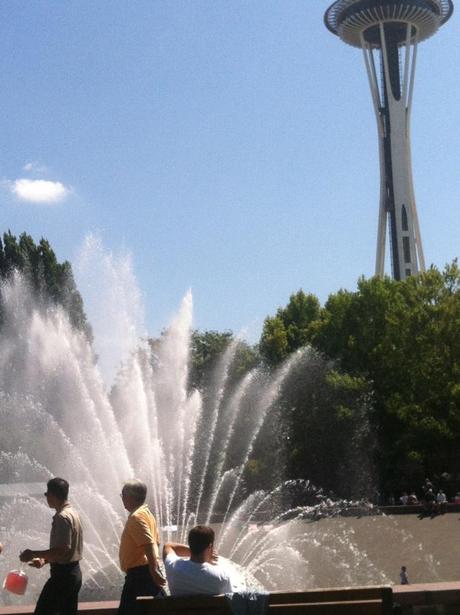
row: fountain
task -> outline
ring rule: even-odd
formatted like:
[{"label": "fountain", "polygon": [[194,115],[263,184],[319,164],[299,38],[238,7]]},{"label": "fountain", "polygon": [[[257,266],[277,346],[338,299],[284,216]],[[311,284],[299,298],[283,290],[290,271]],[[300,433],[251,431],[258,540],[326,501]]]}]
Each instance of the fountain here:
[{"label": "fountain", "polygon": [[[91,287],[109,298],[106,310],[102,305],[104,336],[96,326],[94,348],[83,333],[72,328],[63,309],[37,303],[23,279],[17,274],[1,288],[4,322],[0,334],[0,473],[0,539],[6,547],[0,558],[0,579],[18,565],[17,555],[24,547],[47,547],[51,513],[42,494],[46,481],[55,474],[70,480],[71,498],[81,513],[85,534],[82,600],[118,598],[122,581],[117,560],[119,538],[126,516],[119,495],[123,481],[136,476],[148,483],[150,508],[155,511],[164,539],[185,540],[188,529],[198,522],[216,524],[219,553],[243,568],[249,579],[270,589],[298,589],[320,585],[386,582],[389,577],[375,566],[364,551],[356,547],[353,527],[336,517],[334,524],[308,522],[321,517],[334,517],[348,503],[331,501],[306,481],[288,481],[270,490],[244,494],[243,471],[257,436],[289,373],[302,362],[313,360],[308,349],[294,354],[270,377],[260,368],[252,369],[234,388],[229,385],[229,374],[239,342],[230,344],[214,371],[206,400],[197,390],[187,390],[192,322],[192,295],[187,293],[175,318],[155,346],[154,357],[144,332],[138,291],[128,262],[111,258],[92,237],[83,250],[78,276],[103,268],[101,282]],[[30,572],[29,590],[22,602],[33,602],[47,575],[47,570]],[[8,604],[11,599],[4,591],[0,596],[0,604]],[[88,296],[91,290],[82,280],[79,285]]]}]

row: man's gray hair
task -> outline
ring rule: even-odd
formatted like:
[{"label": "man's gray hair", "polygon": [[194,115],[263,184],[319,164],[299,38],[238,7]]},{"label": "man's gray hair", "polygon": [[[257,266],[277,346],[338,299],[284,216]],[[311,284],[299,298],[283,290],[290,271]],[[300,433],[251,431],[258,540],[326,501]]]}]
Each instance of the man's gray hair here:
[{"label": "man's gray hair", "polygon": [[146,498],[147,490],[147,486],[141,481],[137,479],[133,479],[124,483],[122,490],[123,493],[132,497],[138,504],[143,504]]}]

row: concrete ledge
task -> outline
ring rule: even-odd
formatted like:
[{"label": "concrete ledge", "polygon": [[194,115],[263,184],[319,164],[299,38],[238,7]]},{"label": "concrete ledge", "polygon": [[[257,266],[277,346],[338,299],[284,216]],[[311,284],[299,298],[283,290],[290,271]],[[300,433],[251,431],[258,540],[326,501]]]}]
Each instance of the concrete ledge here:
[{"label": "concrete ledge", "polygon": [[[388,505],[376,506],[375,508],[383,513],[387,515],[421,514],[425,513],[425,508],[421,503],[416,505]],[[439,514],[456,513],[460,512],[460,504],[448,503],[445,507],[445,513],[436,513]]]},{"label": "concrete ledge", "polygon": [[[105,601],[103,602],[80,602],[78,612],[93,615],[116,615],[119,603],[119,601]],[[28,615],[33,613],[36,605],[27,606],[12,606],[0,607],[0,615]]]},{"label": "concrete ledge", "polygon": [[400,585],[393,587],[393,600],[403,606],[421,606],[444,605],[459,605],[459,614],[460,612],[460,582],[441,582],[443,583]]},{"label": "concrete ledge", "polygon": [[[429,613],[443,612],[448,613],[460,613],[460,582],[443,582],[441,583],[398,585],[392,587],[394,603],[404,608],[404,612],[413,612],[428,613],[425,609],[431,607]],[[116,615],[119,601],[107,601],[105,602],[83,602],[79,604],[79,613],[90,615]],[[35,606],[7,606],[0,608],[0,615],[29,615],[33,613]]]}]

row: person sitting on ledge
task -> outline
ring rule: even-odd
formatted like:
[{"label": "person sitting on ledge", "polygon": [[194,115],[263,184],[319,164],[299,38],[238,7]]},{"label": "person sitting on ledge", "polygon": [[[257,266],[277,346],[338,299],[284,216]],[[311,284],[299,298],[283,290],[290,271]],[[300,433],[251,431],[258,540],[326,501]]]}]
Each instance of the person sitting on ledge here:
[{"label": "person sitting on ledge", "polygon": [[437,492],[436,500],[438,511],[441,514],[445,514],[447,510],[447,497],[445,493],[442,489],[439,489],[438,494]]},{"label": "person sitting on ledge", "polygon": [[163,557],[169,588],[172,596],[209,595],[219,595],[233,592],[232,582],[228,573],[218,564],[214,549],[214,531],[210,526],[198,525],[190,530],[188,537],[188,546],[186,545],[169,542],[164,545],[163,552]]},{"label": "person sitting on ledge", "polygon": [[418,498],[417,497],[414,491],[412,491],[410,495],[408,497],[408,504],[412,505],[416,505],[419,504]]}]

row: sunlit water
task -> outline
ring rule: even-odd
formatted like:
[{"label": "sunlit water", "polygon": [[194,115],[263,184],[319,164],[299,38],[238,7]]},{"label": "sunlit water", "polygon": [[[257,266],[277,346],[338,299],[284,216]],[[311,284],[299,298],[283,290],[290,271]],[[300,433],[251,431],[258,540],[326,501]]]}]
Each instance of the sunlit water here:
[{"label": "sunlit water", "polygon": [[[117,560],[119,539],[126,516],[119,495],[123,481],[137,476],[148,484],[150,505],[157,517],[163,537],[185,541],[188,529],[198,521],[215,524],[220,554],[245,571],[250,587],[258,584],[269,589],[301,589],[334,580],[334,584],[370,583],[389,580],[356,545],[350,527],[310,523],[308,519],[335,516],[346,503],[332,503],[306,482],[294,481],[278,486],[268,493],[260,491],[241,497],[243,471],[255,440],[288,374],[299,361],[308,362],[308,350],[294,354],[269,378],[260,368],[249,372],[235,387],[229,388],[228,377],[239,342],[232,343],[216,367],[210,386],[211,395],[204,401],[199,391],[188,391],[190,340],[192,328],[192,295],[187,293],[176,315],[152,353],[146,341],[141,297],[128,258],[115,258],[104,251],[97,239],[88,238],[77,267],[78,281],[87,303],[96,336],[92,347],[82,332],[74,331],[62,309],[40,307],[19,275],[1,288],[5,319],[0,335],[0,485],[14,485],[14,495],[0,494],[0,540],[6,548],[0,558],[0,578],[18,565],[17,555],[24,548],[47,548],[52,513],[42,495],[47,479],[57,475],[70,480],[71,498],[82,515],[85,539],[82,599],[118,598],[122,579]],[[24,599],[2,593],[0,603],[33,602],[47,575],[47,570],[29,570],[29,589]],[[293,493],[298,500],[300,491],[309,505],[288,510]],[[239,428],[244,414],[244,429]]]}]

